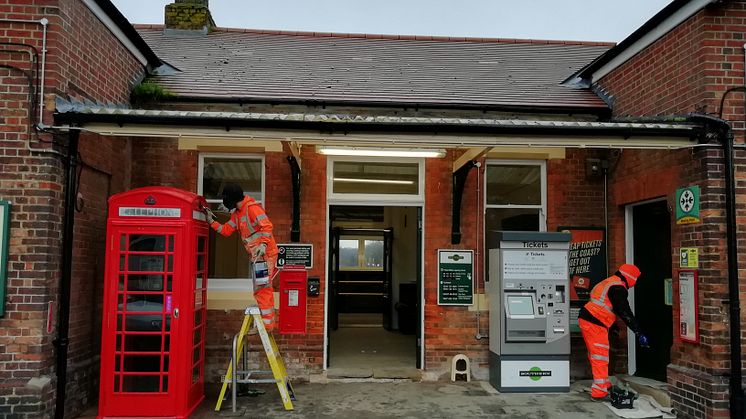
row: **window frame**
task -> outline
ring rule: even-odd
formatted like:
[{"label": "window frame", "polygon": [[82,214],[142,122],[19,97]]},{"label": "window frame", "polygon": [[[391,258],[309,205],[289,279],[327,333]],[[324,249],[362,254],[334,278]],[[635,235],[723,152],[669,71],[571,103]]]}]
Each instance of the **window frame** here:
[{"label": "window frame", "polygon": [[[545,232],[547,227],[547,172],[545,160],[486,159],[486,163],[484,179],[484,204],[483,225],[486,225],[486,213],[488,209],[539,209],[539,227],[538,231]],[[491,166],[509,166],[507,165],[537,166],[540,168],[541,196],[541,203],[537,205],[519,204],[488,204],[488,195],[489,197],[487,169]]]},{"label": "window frame", "polygon": [[[259,160],[261,163],[261,200],[255,200],[262,205],[266,197],[266,170],[265,155],[252,153],[243,153],[237,154],[231,153],[209,152],[201,152],[198,157],[197,190],[198,195],[203,196],[203,174],[206,158],[217,158],[243,160]],[[210,277],[208,284],[208,288],[216,289],[226,287],[230,288],[243,289],[243,287],[239,286],[239,281],[245,282],[249,279],[241,276],[229,277]],[[218,204],[223,202],[219,199],[209,199],[205,198],[208,204]],[[207,267],[208,275],[209,277],[209,267]],[[209,237],[207,244],[209,249]]]},{"label": "window frame", "polygon": [[[249,153],[233,154],[235,153],[206,152],[199,153],[197,180],[197,194],[203,197],[203,173],[205,165],[205,158],[217,158],[241,160],[259,160],[261,163],[261,199],[253,198],[263,206],[266,199],[266,189],[265,185],[266,181],[266,168],[265,155],[261,154]],[[205,198],[208,203],[221,203],[221,199],[209,199]]]},{"label": "window frame", "polygon": [[[340,202],[351,203],[381,202],[383,206],[399,203],[419,203],[424,202],[425,184],[425,158],[416,158],[400,157],[394,158],[363,156],[328,156],[327,161],[327,200],[329,205]],[[418,180],[418,193],[409,195],[407,194],[395,194],[333,193],[334,181],[333,182],[334,173],[334,166],[335,162],[370,163],[408,163],[417,164]]]},{"label": "window frame", "polygon": [[340,266],[340,271],[363,271],[380,272],[384,270],[384,266],[378,267],[365,267],[365,241],[372,240],[384,242],[384,237],[379,236],[361,235],[342,235],[339,240],[348,240],[352,241],[356,240],[358,243],[358,267],[344,267]]}]

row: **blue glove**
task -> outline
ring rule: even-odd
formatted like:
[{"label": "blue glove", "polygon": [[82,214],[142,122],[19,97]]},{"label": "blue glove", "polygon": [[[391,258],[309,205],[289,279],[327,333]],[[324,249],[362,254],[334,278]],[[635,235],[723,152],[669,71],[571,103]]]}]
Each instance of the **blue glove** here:
[{"label": "blue glove", "polygon": [[637,338],[639,345],[643,348],[648,348],[650,347],[649,342],[650,344],[648,337],[642,333],[638,333],[640,334],[637,334]]}]

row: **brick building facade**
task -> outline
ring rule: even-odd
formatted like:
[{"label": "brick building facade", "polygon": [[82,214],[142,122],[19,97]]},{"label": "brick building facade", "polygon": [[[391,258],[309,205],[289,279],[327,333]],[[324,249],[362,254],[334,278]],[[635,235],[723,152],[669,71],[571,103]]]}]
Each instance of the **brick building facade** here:
[{"label": "brick building facade", "polygon": [[[676,188],[700,185],[703,223],[680,227],[669,214],[673,295],[678,295],[676,276],[679,247],[699,247],[699,344],[678,340],[678,302],[671,308],[673,342],[666,377],[676,409],[687,417],[713,417],[727,415],[729,362],[728,311],[721,306],[728,297],[725,239],[723,165],[719,146],[698,146],[691,138],[702,127],[665,121],[663,116],[702,112],[717,115],[723,91],[743,84],[742,24],[739,17],[745,3],[733,1],[699,10],[632,58],[598,78],[593,67],[578,69],[608,49],[610,45],[537,41],[481,40],[261,32],[215,28],[200,2],[187,1],[204,20],[191,27],[139,27],[134,35],[113,20],[125,42],[93,5],[107,2],[57,0],[22,6],[12,2],[0,6],[0,42],[27,43],[41,49],[42,25],[8,20],[49,18],[44,122],[51,126],[55,98],[60,99],[55,125],[73,122],[87,129],[80,139],[81,172],[75,228],[66,413],[72,415],[95,402],[98,385],[106,199],[114,193],[143,186],[162,185],[202,193],[204,159],[243,156],[262,159],[263,204],[274,225],[277,243],[290,243],[293,218],[290,156],[295,155],[302,166],[299,242],[314,245],[314,265],[308,275],[321,278],[321,296],[308,298],[307,334],[276,336],[292,377],[302,380],[325,373],[331,354],[328,348],[329,248],[332,207],[352,203],[335,199],[329,181],[335,160],[319,153],[319,136],[335,145],[352,145],[365,140],[378,147],[393,147],[379,130],[412,147],[445,149],[444,157],[422,159],[423,199],[407,204],[422,210],[421,287],[421,372],[424,380],[445,379],[453,354],[468,354],[475,378],[488,378],[488,305],[442,306],[437,304],[437,249],[475,250],[475,300],[484,302],[485,214],[491,210],[487,179],[490,165],[507,162],[543,166],[545,195],[536,216],[537,229],[552,231],[569,226],[607,228],[609,270],[630,259],[629,222],[637,205],[657,200],[674,209]],[[595,88],[580,89],[570,100],[565,87],[537,97],[533,106],[524,103],[478,102],[469,107],[440,103],[428,84],[417,85],[430,97],[380,104],[374,94],[380,86],[367,85],[355,100],[268,97],[262,87],[225,83],[228,93],[212,92],[200,81],[236,74],[231,61],[242,59],[236,52],[210,68],[225,71],[189,81],[191,67],[172,54],[180,50],[205,51],[194,44],[228,39],[239,53],[243,42],[273,45],[272,54],[282,57],[282,44],[301,49],[327,38],[345,46],[323,51],[360,51],[358,42],[371,53],[388,42],[416,54],[434,46],[482,54],[507,45],[552,54],[552,48],[569,48],[563,54],[578,57],[574,69]],[[58,307],[66,169],[65,159],[55,154],[28,151],[26,145],[54,148],[64,154],[65,133],[35,135],[29,84],[17,69],[0,67],[1,145],[0,197],[12,201],[11,245],[5,317],[0,319],[0,414],[32,417],[49,416],[54,411],[56,370],[53,340],[58,330],[47,333],[48,302],[54,302],[52,326]],[[206,379],[217,383],[227,363],[231,337],[240,325],[243,301],[232,300],[212,289],[207,318]],[[129,104],[131,90],[148,72],[155,83],[176,90],[177,97],[146,104],[142,114],[105,106]],[[460,205],[461,243],[452,244],[454,164],[471,152],[478,165],[469,172]],[[726,99],[722,117],[733,124],[739,142],[743,142],[743,94],[735,91]],[[638,350],[625,350],[626,332],[613,339],[615,372],[633,371]],[[571,376],[588,377],[588,367],[582,338],[573,336]],[[182,73],[153,72],[153,63],[136,56],[153,52]],[[26,52],[0,52],[15,68],[33,69]],[[739,197],[743,197],[743,149],[736,158]],[[589,161],[608,164],[607,178],[589,172]],[[283,73],[269,76],[265,85],[282,89]],[[350,68],[371,61],[368,56],[354,55]],[[237,98],[232,93],[257,89],[256,97]],[[355,125],[358,120],[374,120],[384,128]],[[507,127],[529,122],[543,129]],[[622,120],[627,117],[656,117],[654,128],[647,119]],[[477,98],[464,86],[463,101]],[[644,150],[635,149],[646,142],[660,145]],[[334,89],[333,78],[316,82]],[[179,39],[183,30],[202,33]],[[108,4],[103,15],[117,18]],[[584,131],[575,124],[588,124],[592,132]],[[557,86],[568,73],[548,83]],[[343,128],[327,122],[338,118]]]}]

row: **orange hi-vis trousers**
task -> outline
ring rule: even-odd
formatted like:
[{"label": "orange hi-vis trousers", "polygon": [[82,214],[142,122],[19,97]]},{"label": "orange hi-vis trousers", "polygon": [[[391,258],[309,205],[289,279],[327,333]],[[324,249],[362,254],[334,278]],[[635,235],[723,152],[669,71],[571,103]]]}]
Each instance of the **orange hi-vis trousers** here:
[{"label": "orange hi-vis trousers", "polygon": [[254,289],[253,294],[261,312],[265,328],[268,332],[272,332],[275,329],[276,319],[274,297],[274,290],[272,286],[272,279],[277,272],[276,266],[277,259],[277,255],[265,255],[265,261],[267,264],[269,274],[267,283],[253,283]]},{"label": "orange hi-vis trousers", "polygon": [[609,354],[610,350],[608,334],[608,329],[602,326],[580,319],[578,321],[587,349],[592,371],[593,379],[593,383],[591,387],[591,396],[594,398],[602,398],[607,396],[611,383],[608,376]]}]

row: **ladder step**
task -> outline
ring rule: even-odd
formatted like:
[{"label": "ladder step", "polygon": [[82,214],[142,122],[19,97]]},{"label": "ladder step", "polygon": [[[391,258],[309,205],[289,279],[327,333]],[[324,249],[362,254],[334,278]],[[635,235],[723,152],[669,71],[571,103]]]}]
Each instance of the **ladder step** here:
[{"label": "ladder step", "polygon": [[[276,383],[279,392],[286,410],[293,410],[292,401],[296,400],[284,363],[273,336],[266,331],[261,316],[261,312],[258,307],[247,307],[242,326],[237,336],[237,353],[232,354],[232,360],[235,356],[235,363],[238,364],[244,345],[244,339],[253,323],[260,337],[265,354],[270,365],[271,371],[232,371],[233,361],[229,364],[215,409],[215,411],[220,411],[229,384],[233,384],[233,376],[236,375],[236,383]],[[269,373],[273,375],[274,379],[249,379],[251,373]],[[235,400],[232,400],[234,412],[235,412]],[[239,379],[240,375],[244,375],[244,379]]]}]

